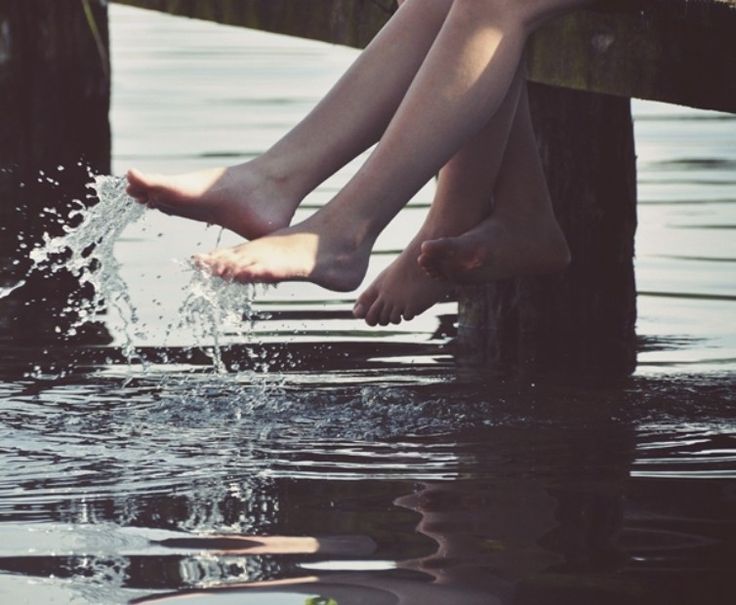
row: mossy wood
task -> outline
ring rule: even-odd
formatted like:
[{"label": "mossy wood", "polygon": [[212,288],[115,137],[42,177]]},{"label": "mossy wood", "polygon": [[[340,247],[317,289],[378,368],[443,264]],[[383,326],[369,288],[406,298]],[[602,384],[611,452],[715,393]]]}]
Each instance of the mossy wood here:
[{"label": "mossy wood", "polygon": [[[110,129],[108,119],[110,96],[107,5],[101,0],[1,0],[0,5],[0,194],[0,287],[17,282],[28,268],[28,264],[17,264],[27,247],[40,240],[44,232],[61,233],[57,218],[44,213],[43,208],[52,208],[65,217],[75,200],[87,201],[88,166],[102,174],[110,171]],[[50,278],[36,275],[22,288],[0,302],[0,340],[20,336],[24,339],[54,340],[59,337],[55,328],[64,326],[63,310],[68,296],[79,295],[77,280],[70,276]]]},{"label": "mossy wood", "polygon": [[[736,0],[608,0],[545,25],[533,38],[529,52],[530,79],[537,82],[586,91],[657,100],[703,108],[736,111],[736,6]],[[121,3],[230,24],[359,47],[365,46],[393,12],[395,4],[392,0],[116,0]]]}]

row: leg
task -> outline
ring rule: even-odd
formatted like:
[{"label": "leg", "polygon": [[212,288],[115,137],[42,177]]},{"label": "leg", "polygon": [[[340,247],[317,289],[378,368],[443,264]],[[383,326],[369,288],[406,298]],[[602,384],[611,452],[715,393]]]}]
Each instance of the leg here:
[{"label": "leg", "polygon": [[399,10],[335,86],[305,119],[258,159],[238,166],[173,177],[147,176],[133,170],[128,174],[130,195],[168,213],[222,225],[249,239],[261,236],[288,225],[297,206],[306,195],[338,169],[378,141],[403,98],[450,10],[452,0],[422,0],[410,2]]},{"label": "leg", "polygon": [[510,131],[517,109],[523,78],[520,69],[516,79],[499,110],[478,135],[464,146],[441,170],[433,203],[425,222],[410,244],[358,299],[354,311],[355,317],[364,318],[369,325],[399,323],[402,318],[409,320],[450,295],[453,289],[453,284],[431,279],[416,262],[423,242],[443,237],[457,236],[473,228],[489,215],[495,185],[502,162]]},{"label": "leg", "polygon": [[277,282],[291,280],[310,281],[334,290],[347,291],[357,287],[365,274],[371,249],[377,235],[410,198],[476,133],[481,130],[502,104],[516,72],[527,36],[543,17],[585,3],[589,0],[533,0],[523,3],[510,0],[454,0],[452,7],[432,47],[379,144],[362,168],[337,196],[321,210],[301,224],[275,232],[272,237],[200,258],[215,274],[242,281]]},{"label": "leg", "polygon": [[536,144],[529,108],[528,96],[524,87],[495,192],[496,205],[493,214],[471,230],[459,237],[448,237],[424,242],[418,262],[429,274],[450,282],[477,283],[518,276],[553,272],[563,269],[569,262],[569,251],[563,234],[555,218]]}]

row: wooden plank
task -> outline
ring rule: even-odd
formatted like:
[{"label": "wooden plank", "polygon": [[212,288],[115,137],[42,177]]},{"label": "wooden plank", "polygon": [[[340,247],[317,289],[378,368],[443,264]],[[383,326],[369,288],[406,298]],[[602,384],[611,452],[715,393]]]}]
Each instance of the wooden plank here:
[{"label": "wooden plank", "polygon": [[244,27],[360,48],[366,46],[393,13],[393,2],[389,0],[119,0],[119,3],[189,17],[213,21],[229,25]]},{"label": "wooden plank", "polygon": [[702,108],[736,112],[736,0],[668,0],[650,0],[639,2],[622,2],[613,10],[602,8],[580,11],[551,23],[536,34],[528,48],[530,78],[537,82],[582,90],[662,101]]},{"label": "wooden plank", "polygon": [[[736,6],[736,0],[620,0],[605,2],[548,24],[533,37],[529,50],[530,80],[581,90],[663,101],[705,108],[736,112]],[[392,14],[395,2],[388,0],[116,0],[121,3],[190,17],[363,48]]]}]

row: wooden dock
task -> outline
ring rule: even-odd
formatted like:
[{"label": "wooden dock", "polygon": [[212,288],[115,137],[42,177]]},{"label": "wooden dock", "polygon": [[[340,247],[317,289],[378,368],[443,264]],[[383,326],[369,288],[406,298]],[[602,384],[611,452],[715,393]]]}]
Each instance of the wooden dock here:
[{"label": "wooden dock", "polygon": [[[736,112],[736,4],[736,0],[609,0],[551,23],[536,34],[530,46],[529,77],[534,82],[586,91],[663,101],[696,107]],[[361,48],[369,42],[394,11],[396,2],[386,0],[113,0],[118,3],[190,17]]]},{"label": "wooden dock", "polygon": [[[636,363],[636,295],[633,259],[637,218],[635,150],[629,98],[638,97],[736,113],[736,0],[609,0],[550,23],[533,36],[528,53],[532,105],[539,144],[556,210],[572,248],[574,263],[563,275],[534,279],[510,280],[468,290],[461,296],[458,345],[472,358],[490,367],[539,367],[622,375],[632,371]],[[359,47],[365,46],[396,10],[392,0],[117,0],[119,3],[228,24]],[[37,29],[42,32],[61,27],[78,32],[79,46],[55,59],[71,70],[75,53],[85,59],[78,62],[78,87],[52,80],[58,91],[49,90],[46,97],[88,95],[90,90],[99,90],[98,109],[109,103],[109,81],[99,64],[89,59],[99,55],[99,43],[85,26],[91,10],[106,40],[106,13],[102,0],[80,0],[76,21],[46,19],[38,6],[47,4],[51,15],[56,0],[14,1],[7,3],[11,10],[38,13]],[[19,106],[0,116],[0,134],[11,130]],[[9,85],[22,75],[0,62],[0,80]],[[94,158],[109,141],[102,139],[82,142]],[[61,151],[62,139],[44,142],[50,158]],[[6,20],[12,29],[22,27],[20,20]],[[42,65],[41,55],[33,60]],[[98,86],[85,84],[87,78]]]}]

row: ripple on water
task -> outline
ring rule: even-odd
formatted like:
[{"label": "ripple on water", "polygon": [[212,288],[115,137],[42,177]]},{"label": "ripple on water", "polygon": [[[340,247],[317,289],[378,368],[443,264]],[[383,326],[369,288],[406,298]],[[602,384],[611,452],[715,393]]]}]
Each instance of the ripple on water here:
[{"label": "ripple on water", "polygon": [[[155,498],[168,493],[190,493],[193,501],[211,502],[214,495],[233,489],[250,491],[249,483],[279,479],[390,480],[442,481],[463,476],[512,475],[532,465],[540,477],[564,465],[569,444],[599,434],[624,452],[632,438],[637,448],[631,472],[634,477],[734,478],[736,465],[735,423],[714,413],[723,407],[722,392],[706,393],[697,385],[680,384],[676,394],[668,394],[666,382],[642,381],[623,398],[617,390],[609,401],[601,393],[528,387],[480,391],[473,385],[445,384],[447,376],[400,385],[398,371],[393,385],[325,384],[315,375],[293,375],[297,388],[287,386],[281,376],[246,372],[232,375],[184,374],[151,377],[145,373],[124,384],[99,372],[76,381],[52,382],[28,392],[20,385],[8,390],[0,439],[0,461],[7,470],[0,479],[0,513],[12,519],[47,520],[50,510],[74,510],[96,500]],[[701,418],[714,417],[700,426],[686,420],[695,410]],[[212,522],[212,510],[196,516]],[[639,427],[633,437],[628,436],[630,424]]]},{"label": "ripple on water", "polygon": [[646,424],[640,427],[638,432],[637,455],[632,467],[632,477],[658,479],[736,479],[736,422],[723,420],[701,424],[689,422]]}]

